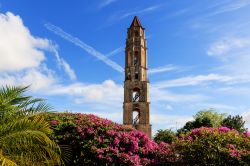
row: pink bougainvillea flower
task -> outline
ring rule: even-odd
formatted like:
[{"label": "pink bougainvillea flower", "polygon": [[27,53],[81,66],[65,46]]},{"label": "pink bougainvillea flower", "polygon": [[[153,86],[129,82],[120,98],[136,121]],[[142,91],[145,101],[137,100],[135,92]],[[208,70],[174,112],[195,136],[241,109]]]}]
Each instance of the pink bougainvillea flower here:
[{"label": "pink bougainvillea flower", "polygon": [[235,146],[233,144],[229,144],[226,146],[230,149],[235,149]]},{"label": "pink bougainvillea flower", "polygon": [[231,131],[231,129],[227,127],[223,127],[223,126],[219,128],[219,132],[222,133],[226,133],[230,131]]},{"label": "pink bougainvillea flower", "polygon": [[57,120],[53,120],[50,122],[52,125],[56,125],[59,124],[59,121]]},{"label": "pink bougainvillea flower", "polygon": [[250,137],[250,132],[249,131],[245,131],[244,133],[243,131],[243,135],[246,137]]}]

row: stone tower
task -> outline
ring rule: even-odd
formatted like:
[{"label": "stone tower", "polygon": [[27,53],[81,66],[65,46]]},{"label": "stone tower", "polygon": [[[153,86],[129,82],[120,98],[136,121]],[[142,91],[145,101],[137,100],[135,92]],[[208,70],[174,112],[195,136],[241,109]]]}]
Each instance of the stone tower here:
[{"label": "stone tower", "polygon": [[131,25],[128,29],[127,34],[125,53],[125,70],[124,93],[123,116],[123,121],[124,125],[131,126],[145,133],[151,138],[150,112],[149,105],[149,82],[147,76],[147,51],[145,35],[145,29],[141,25],[139,20],[137,16],[135,16]]}]

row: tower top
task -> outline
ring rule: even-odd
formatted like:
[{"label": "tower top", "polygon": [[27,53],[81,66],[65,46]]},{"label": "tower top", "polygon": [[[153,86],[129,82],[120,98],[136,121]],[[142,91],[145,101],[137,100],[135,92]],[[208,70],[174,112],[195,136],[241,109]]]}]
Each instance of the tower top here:
[{"label": "tower top", "polygon": [[130,27],[142,27],[140,22],[137,16],[135,16],[132,22]]}]

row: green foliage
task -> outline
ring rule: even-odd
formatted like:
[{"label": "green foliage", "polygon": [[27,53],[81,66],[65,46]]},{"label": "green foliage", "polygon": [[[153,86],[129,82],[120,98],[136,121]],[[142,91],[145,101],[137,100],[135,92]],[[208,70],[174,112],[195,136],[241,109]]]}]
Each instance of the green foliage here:
[{"label": "green foliage", "polygon": [[199,111],[195,116],[194,114],[194,121],[189,121],[185,124],[183,128],[182,128],[177,131],[178,135],[182,133],[185,133],[190,131],[195,128],[206,127],[219,127],[225,116],[225,114],[220,114],[216,112],[216,111],[212,109],[208,109],[208,110]]},{"label": "green foliage", "polygon": [[198,112],[194,117],[194,119],[205,119],[205,118],[210,120],[212,125],[211,127],[219,127],[221,123],[225,116],[225,114],[221,114],[217,112],[213,109],[209,109],[207,110],[203,110]]},{"label": "green foliage", "polygon": [[158,143],[163,142],[167,143],[171,143],[175,141],[177,139],[176,136],[175,131],[174,133],[171,129],[168,129],[164,130],[158,130],[154,138],[154,141]]},{"label": "green foliage", "polygon": [[244,128],[245,120],[244,122],[243,117],[238,115],[234,116],[229,115],[229,116],[224,119],[221,124],[223,126],[225,126],[229,128],[234,129],[240,132],[246,131],[245,130],[245,126]]},{"label": "green foliage", "polygon": [[177,131],[178,135],[182,134],[180,133],[185,133],[190,131],[195,128],[206,127],[212,127],[213,125],[211,121],[212,120],[207,117],[201,118],[199,117],[197,118],[193,121],[189,121],[185,124],[183,128],[182,128]]},{"label": "green foliage", "polygon": [[7,87],[0,89],[0,165],[52,165],[57,164],[61,165],[60,150],[57,144],[52,141],[48,136],[52,133],[49,123],[46,122],[44,118],[43,113],[49,111],[50,107],[41,99],[35,99],[30,96],[26,96],[23,94],[27,89],[27,87]]}]

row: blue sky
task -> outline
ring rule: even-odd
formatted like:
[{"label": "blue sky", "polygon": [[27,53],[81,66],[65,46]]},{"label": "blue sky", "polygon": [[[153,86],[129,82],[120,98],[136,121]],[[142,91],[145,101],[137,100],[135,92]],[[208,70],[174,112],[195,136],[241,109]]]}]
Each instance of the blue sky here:
[{"label": "blue sky", "polygon": [[33,1],[29,0],[17,1],[0,0],[0,85],[31,85],[30,93],[35,96],[46,98],[51,105],[58,111],[68,110],[74,112],[93,113],[122,124],[123,82],[124,52],[126,32],[134,16],[137,15],[146,30],[148,49],[148,57],[150,88],[151,112],[151,121],[154,133],[157,129],[173,128],[174,130],[183,126],[186,121],[191,120],[193,115],[199,110],[213,108],[222,113],[242,115],[250,129],[250,20],[250,0],[204,0],[200,1],[190,0],[169,1],[163,0],[133,1],[111,0],[73,1]]}]

